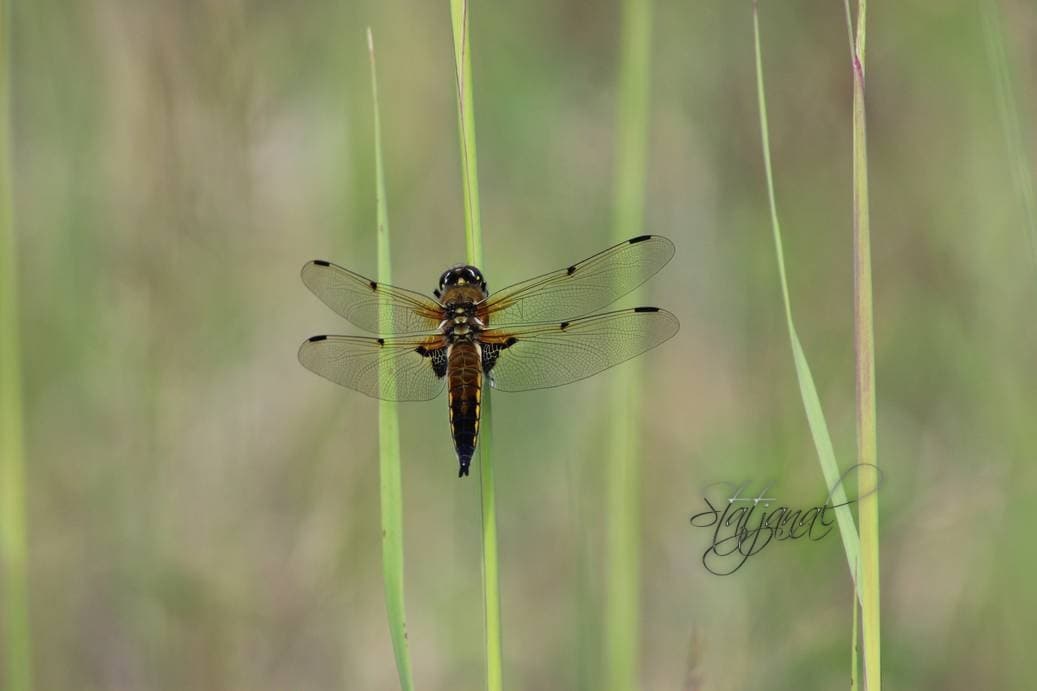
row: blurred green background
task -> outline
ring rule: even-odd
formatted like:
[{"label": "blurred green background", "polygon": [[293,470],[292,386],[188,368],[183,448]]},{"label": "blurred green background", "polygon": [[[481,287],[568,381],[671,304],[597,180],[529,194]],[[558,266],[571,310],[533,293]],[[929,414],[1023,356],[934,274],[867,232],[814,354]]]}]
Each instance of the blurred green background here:
[{"label": "blurred green background", "polygon": [[[14,199],[19,250],[28,464],[33,644],[38,689],[391,689],[397,684],[382,598],[375,402],[313,376],[296,362],[296,346],[310,334],[356,332],[307,292],[297,274],[305,259],[326,258],[365,274],[375,273],[372,123],[364,27],[373,27],[377,50],[396,284],[425,291],[464,251],[451,36],[447,2],[33,0],[15,3],[13,61]],[[871,5],[868,71],[880,460],[887,472],[881,512],[884,673],[888,689],[1011,689],[1032,684],[1033,545],[1037,396],[1033,381],[1037,268],[998,113],[981,18],[986,1],[905,0]],[[647,216],[629,235],[658,232],[675,240],[678,256],[645,290],[645,300],[678,314],[681,334],[645,359],[640,676],[643,689],[846,689],[849,672],[851,591],[839,538],[773,545],[732,577],[711,576],[699,563],[709,535],[687,524],[709,482],[770,480],[781,501],[804,507],[824,500],[824,489],[792,367],[766,206],[755,95],[750,1],[655,3]],[[492,289],[571,263],[610,245],[619,7],[608,1],[476,3],[471,19],[487,277]],[[605,549],[602,458],[607,438],[607,374],[566,388],[494,397],[506,682],[511,689],[598,689]],[[794,309],[842,464],[854,458],[850,203],[850,78],[842,3],[762,2],[761,21],[777,188]],[[409,641],[419,690],[483,687],[479,482],[457,479],[444,400],[401,407]],[[1026,0],[1000,3],[1025,135],[1037,109],[1037,10]]]}]

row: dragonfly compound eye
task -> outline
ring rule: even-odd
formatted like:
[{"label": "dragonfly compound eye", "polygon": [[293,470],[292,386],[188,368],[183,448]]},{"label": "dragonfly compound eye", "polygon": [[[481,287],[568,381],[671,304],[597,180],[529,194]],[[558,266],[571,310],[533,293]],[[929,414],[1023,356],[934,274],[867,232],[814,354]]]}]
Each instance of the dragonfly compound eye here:
[{"label": "dragonfly compound eye", "polygon": [[441,289],[451,286],[460,285],[474,285],[485,286],[485,282],[480,271],[475,267],[468,265],[457,265],[452,267],[442,274],[439,285]]}]

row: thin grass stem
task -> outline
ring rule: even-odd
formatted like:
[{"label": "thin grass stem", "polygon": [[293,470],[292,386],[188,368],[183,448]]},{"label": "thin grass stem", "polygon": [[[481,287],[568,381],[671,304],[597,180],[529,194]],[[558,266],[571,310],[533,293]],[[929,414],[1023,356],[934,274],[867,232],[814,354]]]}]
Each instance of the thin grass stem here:
[{"label": "thin grass stem", "polygon": [[[395,402],[382,399],[379,403],[379,463],[383,572],[388,621],[401,690],[410,691],[414,688],[411,663],[409,655],[404,593],[403,502],[398,410]],[[381,140],[381,131],[375,55],[372,32],[368,27],[367,38],[370,62],[373,111],[376,182],[378,282],[391,283],[391,251],[385,180]],[[384,332],[388,331],[392,316],[386,313],[389,308],[383,306],[381,318]],[[393,394],[385,389],[391,385],[390,381],[382,379],[383,394]]]},{"label": "thin grass stem", "polygon": [[[606,567],[606,597],[604,617],[604,687],[610,691],[628,691],[638,688],[640,570],[639,548],[640,522],[640,414],[643,397],[639,361],[627,364],[613,375],[610,409],[611,440],[607,452],[606,487],[606,529],[608,549]],[[621,27],[616,126],[614,236],[619,241],[640,233],[644,217],[650,99],[652,4],[649,0],[624,0],[621,6]]]},{"label": "thin grass stem", "polygon": [[[503,687],[503,655],[494,470],[491,453],[492,443],[492,397],[490,388],[485,386],[482,395],[477,454],[479,459],[481,496],[486,662],[486,683],[488,691],[500,691]],[[467,259],[469,263],[484,269],[480,213],[470,47],[470,7],[467,0],[451,0],[450,4],[454,45],[456,90],[461,154],[465,217]]]},{"label": "thin grass stem", "polygon": [[0,0],[0,138],[0,564],[3,599],[3,656],[6,670],[3,680],[4,688],[13,691],[27,691],[32,688],[31,641],[30,637],[26,503],[27,495],[25,468],[19,317],[17,244],[13,226],[14,220],[11,169],[11,107],[10,94],[12,19],[11,3]]},{"label": "thin grass stem", "polygon": [[753,11],[754,40],[761,137],[771,223],[776,253],[780,283],[791,349],[802,401],[824,479],[830,491],[831,503],[837,507],[835,513],[851,578],[856,585],[860,547],[859,540],[852,513],[846,505],[847,500],[830,433],[808,362],[797,333],[793,318],[785,265],[781,228],[778,216],[770,149],[769,130],[764,83],[758,9],[754,2]]},{"label": "thin grass stem", "polygon": [[455,64],[456,96],[458,106],[465,218],[467,260],[482,269],[483,259],[476,148],[469,28],[470,22],[468,0],[450,0],[454,43]]},{"label": "thin grass stem", "polygon": [[[873,297],[871,262],[870,216],[865,95],[867,0],[858,0],[854,43],[851,48],[851,65],[853,77],[853,105],[852,128],[854,309],[854,324],[857,442],[857,463],[860,470],[858,515],[860,526],[861,563],[860,568],[861,614],[865,688],[869,691],[878,691],[881,687],[880,603],[877,430],[874,350]],[[848,22],[850,21],[849,0],[845,0]]]},{"label": "thin grass stem", "polygon": [[851,600],[852,608],[851,656],[850,683],[850,687],[851,691],[857,691],[859,688],[859,630],[860,626],[859,619],[859,602],[856,592]]}]

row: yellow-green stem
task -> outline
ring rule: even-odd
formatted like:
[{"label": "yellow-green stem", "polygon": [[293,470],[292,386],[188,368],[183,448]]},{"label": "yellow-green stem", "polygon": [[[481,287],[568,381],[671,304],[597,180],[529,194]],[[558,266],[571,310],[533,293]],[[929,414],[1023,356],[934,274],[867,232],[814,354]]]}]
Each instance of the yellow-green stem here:
[{"label": "yellow-green stem", "polygon": [[470,21],[468,0],[450,0],[453,33],[455,62],[455,88],[458,107],[466,236],[467,261],[482,269],[483,258],[476,151],[471,61],[469,31]]},{"label": "yellow-green stem", "polygon": [[0,576],[2,580],[4,688],[13,691],[28,691],[32,686],[31,647],[29,611],[25,459],[24,455],[19,316],[17,244],[13,226],[14,219],[11,171],[10,80],[11,41],[14,35],[11,26],[12,12],[9,2],[0,0]]},{"label": "yellow-green stem", "polygon": [[[483,565],[487,691],[500,691],[503,687],[503,655],[494,471],[491,454],[492,442],[492,396],[489,387],[484,387],[477,453],[480,473],[482,520]],[[450,4],[455,56],[455,87],[458,112],[465,218],[467,262],[484,269],[479,204],[470,43],[470,4],[465,0],[451,0]]]},{"label": "yellow-green stem", "polygon": [[851,658],[850,685],[851,691],[858,691],[859,687],[859,630],[860,626],[859,619],[859,599],[855,591],[851,600],[852,606]]},{"label": "yellow-green stem", "polygon": [[[640,364],[635,361],[626,365],[615,373],[612,384],[611,426],[612,432],[608,453],[606,501],[606,527],[608,543],[604,627],[604,683],[608,691],[630,691],[638,688],[639,624],[640,441],[640,414],[643,398],[638,371]],[[639,234],[643,223],[647,160],[651,55],[652,3],[648,0],[624,0],[621,7],[621,29],[616,131],[614,237],[619,240]]]},{"label": "yellow-green stem", "polygon": [[[861,609],[865,686],[868,691],[879,691],[881,684],[878,487],[876,404],[874,354],[873,297],[871,265],[867,143],[865,98],[867,1],[858,0],[855,40],[851,46],[851,65],[853,77],[853,107],[852,124],[854,311],[854,336],[856,364],[857,461],[861,470],[859,488],[861,498],[858,510],[860,525],[861,559],[860,575]],[[850,21],[849,0],[845,0],[848,22]]]},{"label": "yellow-green stem", "polygon": [[483,551],[483,569],[485,600],[486,657],[487,661],[487,690],[496,691],[503,689],[503,669],[502,627],[499,582],[499,560],[497,538],[495,491],[495,473],[490,454],[492,444],[491,405],[492,396],[488,390],[483,395],[479,443],[480,474]]},{"label": "yellow-green stem", "polygon": [[[396,402],[382,399],[379,403],[379,466],[383,572],[388,622],[401,689],[407,691],[414,688],[408,647],[404,592],[403,507],[398,411]],[[371,73],[376,174],[377,240],[378,282],[391,283],[391,256],[384,167],[382,153],[380,118],[373,37],[369,28],[367,34]],[[382,307],[381,319],[384,333],[392,321],[386,307]],[[383,394],[391,397],[392,392],[384,389],[392,384],[383,379]]]}]

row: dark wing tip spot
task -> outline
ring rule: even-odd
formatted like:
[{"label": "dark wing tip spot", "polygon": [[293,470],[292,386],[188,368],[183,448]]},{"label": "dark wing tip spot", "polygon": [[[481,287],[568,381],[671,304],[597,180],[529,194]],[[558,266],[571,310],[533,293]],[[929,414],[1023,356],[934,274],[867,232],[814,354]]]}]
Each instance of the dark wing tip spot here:
[{"label": "dark wing tip spot", "polygon": [[380,346],[384,346],[385,342],[385,339],[383,338],[378,338],[377,341]]},{"label": "dark wing tip spot", "polygon": [[330,262],[323,260],[313,260],[312,263],[318,266],[322,266],[326,267],[330,266]]},{"label": "dark wing tip spot", "polygon": [[648,306],[644,306],[642,307],[638,307],[634,308],[633,312],[646,313],[659,312],[661,308]]},{"label": "dark wing tip spot", "polygon": [[309,337],[308,342],[317,342],[322,341],[327,339],[327,335],[319,335],[317,336]]},{"label": "dark wing tip spot", "polygon": [[570,322],[569,321],[565,321],[560,324],[560,326],[561,330],[565,330],[570,324]]},{"label": "dark wing tip spot", "polygon": [[648,240],[652,238],[652,235],[642,235],[633,238],[628,241],[629,244],[634,244]]},{"label": "dark wing tip spot", "polygon": [[369,285],[372,290],[377,290],[378,285],[376,281],[370,281]]},{"label": "dark wing tip spot", "polygon": [[571,275],[576,271],[576,267],[574,264],[573,266],[569,266],[567,269],[567,275]]}]

